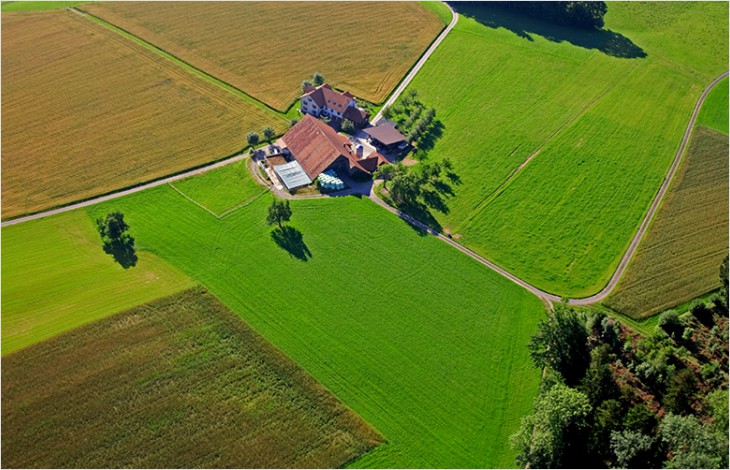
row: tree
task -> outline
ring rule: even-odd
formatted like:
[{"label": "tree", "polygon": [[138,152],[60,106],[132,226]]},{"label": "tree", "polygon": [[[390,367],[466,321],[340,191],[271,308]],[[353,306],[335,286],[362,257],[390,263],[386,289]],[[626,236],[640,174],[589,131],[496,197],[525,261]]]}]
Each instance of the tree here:
[{"label": "tree", "polygon": [[106,253],[110,254],[125,268],[135,265],[137,260],[135,249],[135,239],[128,233],[129,225],[125,222],[123,214],[119,211],[114,211],[96,220],[97,228],[103,243],[103,248]]},{"label": "tree", "polygon": [[692,411],[691,404],[696,391],[696,379],[691,369],[684,368],[673,375],[670,381],[663,399],[664,406],[670,411],[679,414],[687,414]]},{"label": "tree", "polygon": [[292,214],[289,201],[274,199],[274,200],[269,208],[268,215],[266,220],[267,224],[272,225],[276,224],[281,230],[282,226],[282,223],[290,220]]},{"label": "tree", "polygon": [[652,468],[647,465],[654,442],[653,438],[640,432],[631,430],[625,430],[623,431],[612,431],[610,441],[611,449],[615,457],[616,467],[621,468]]},{"label": "tree", "polygon": [[301,84],[302,91],[305,93],[306,93],[307,88],[314,86],[310,80],[303,80]]},{"label": "tree", "polygon": [[355,131],[355,127],[354,123],[350,120],[348,119],[344,119],[341,125],[341,130],[346,133],[349,134],[353,134]]},{"label": "tree", "polygon": [[294,118],[292,118],[289,123],[290,125],[290,127],[294,127],[298,122],[298,119]]},{"label": "tree", "polygon": [[97,228],[102,238],[106,240],[115,241],[122,239],[129,227],[129,226],[124,220],[123,214],[119,211],[115,211],[108,214],[104,217],[97,218]]},{"label": "tree", "polygon": [[666,332],[669,336],[675,340],[682,337],[684,326],[677,312],[673,310],[668,310],[660,315],[660,317],[657,326]]},{"label": "tree", "polygon": [[395,165],[388,163],[389,164],[384,164],[377,168],[373,173],[373,178],[377,179],[381,179],[384,181],[383,185],[387,190],[387,182],[393,178],[397,173],[397,168]]},{"label": "tree", "polygon": [[393,115],[393,112],[391,106],[385,106],[382,110],[381,112],[383,117],[387,119],[391,119]]},{"label": "tree", "polygon": [[247,134],[247,142],[250,147],[253,148],[259,143],[260,138],[258,134],[258,133],[252,131]]},{"label": "tree", "polygon": [[702,425],[694,415],[684,416],[676,415],[670,412],[664,418],[660,426],[660,434],[662,442],[667,445],[674,457],[665,463],[665,468],[727,468],[728,462],[726,439],[717,433],[713,433],[708,427]]},{"label": "tree", "polygon": [[405,171],[403,172],[398,172],[393,178],[390,193],[396,203],[406,205],[415,203],[422,192],[422,187],[420,179],[414,172]]},{"label": "tree", "polygon": [[314,86],[319,86],[323,84],[324,82],[324,76],[318,72],[315,72],[312,76],[312,82]]},{"label": "tree", "polygon": [[588,333],[579,313],[564,305],[558,305],[547,320],[542,320],[538,326],[538,332],[532,337],[528,347],[534,363],[538,368],[549,366],[561,374],[569,386],[575,386],[584,376],[590,360],[587,344]]},{"label": "tree", "polygon": [[728,389],[720,389],[714,391],[708,395],[707,400],[710,411],[715,423],[715,429],[719,432],[727,433],[729,422]]},{"label": "tree", "polygon": [[271,142],[275,135],[275,130],[271,127],[265,127],[262,131],[263,136],[264,140],[270,143],[272,143]]},{"label": "tree", "polygon": [[591,408],[587,398],[584,394],[558,382],[536,400],[533,414],[523,419],[519,431],[511,437],[512,446],[518,450],[517,463],[521,468],[529,464],[533,468],[581,468],[581,461],[585,455],[585,436]]},{"label": "tree", "polygon": [[649,435],[653,433],[658,423],[657,415],[652,412],[643,403],[639,403],[630,408],[625,417],[623,423],[626,429]]}]

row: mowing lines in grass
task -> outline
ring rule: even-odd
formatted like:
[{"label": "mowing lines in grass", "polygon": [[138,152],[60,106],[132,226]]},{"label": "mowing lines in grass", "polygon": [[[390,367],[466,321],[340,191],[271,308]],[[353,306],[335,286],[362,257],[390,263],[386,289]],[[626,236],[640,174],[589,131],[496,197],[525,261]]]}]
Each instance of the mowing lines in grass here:
[{"label": "mowing lines in grass", "polygon": [[[191,287],[192,281],[177,269],[150,252],[139,252],[136,266],[124,269],[102,250],[102,243],[92,221],[81,211],[72,211],[63,214],[2,229],[2,354],[6,354],[76,327],[152,300]],[[135,226],[130,231],[135,235]]]},{"label": "mowing lines in grass", "polygon": [[3,462],[7,467],[86,468],[336,468],[362,454],[382,440],[377,433],[297,365],[243,323],[210,294],[197,288],[108,318],[3,358],[2,396]]},{"label": "mowing lines in grass", "polygon": [[110,30],[72,12],[57,10],[42,12],[3,13],[2,18],[2,54],[3,64],[2,111],[3,115],[2,164],[3,217],[11,217],[68,203],[156,178],[235,153],[244,145],[246,132],[270,125],[282,129],[282,121],[242,101]]},{"label": "mowing lines in grass", "polygon": [[608,300],[607,305],[635,318],[642,318],[687,301],[719,287],[718,269],[722,259],[728,253],[728,169],[727,160],[729,149],[726,135],[704,127],[699,127],[695,130],[685,159],[650,229],[642,241],[627,271]]},{"label": "mowing lines in grass", "polygon": [[[344,198],[291,202],[293,227],[301,236],[293,238],[288,251],[277,244],[265,222],[270,196],[265,196],[220,220],[211,217],[168,187],[162,186],[117,201],[134,229],[140,249],[154,251],[202,283],[233,310],[296,361],[383,434],[388,442],[356,464],[383,467],[512,467],[515,455],[507,439],[518,428],[520,417],[528,413],[540,379],[524,347],[545,309],[537,298],[432,237],[424,237],[396,217],[366,199]],[[110,208],[104,204],[87,208],[92,218]]]},{"label": "mowing lines in grass", "polygon": [[[560,295],[575,297],[591,295],[605,286],[640,223],[671,162],[696,101],[705,86],[726,67],[728,4],[702,3],[633,3],[611,3],[605,31],[586,32],[554,25],[504,11],[490,5],[457,5],[463,17],[410,85],[423,100],[436,106],[445,131],[428,155],[434,161],[449,156],[461,181],[446,213],[433,213],[439,225],[463,237],[459,241],[539,288]],[[497,191],[538,148],[540,153],[502,188]]]}]

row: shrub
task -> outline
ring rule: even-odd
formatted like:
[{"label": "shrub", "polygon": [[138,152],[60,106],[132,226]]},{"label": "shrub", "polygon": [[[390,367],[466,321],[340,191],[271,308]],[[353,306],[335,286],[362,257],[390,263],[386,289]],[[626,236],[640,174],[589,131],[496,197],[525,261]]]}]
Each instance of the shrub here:
[{"label": "shrub", "polygon": [[658,327],[665,331],[668,335],[674,339],[680,338],[684,330],[684,326],[677,312],[673,310],[668,310],[660,315],[658,323]]},{"label": "shrub", "polygon": [[713,324],[713,313],[711,309],[702,301],[698,300],[693,303],[690,309],[690,311],[695,318],[702,324],[710,328]]}]

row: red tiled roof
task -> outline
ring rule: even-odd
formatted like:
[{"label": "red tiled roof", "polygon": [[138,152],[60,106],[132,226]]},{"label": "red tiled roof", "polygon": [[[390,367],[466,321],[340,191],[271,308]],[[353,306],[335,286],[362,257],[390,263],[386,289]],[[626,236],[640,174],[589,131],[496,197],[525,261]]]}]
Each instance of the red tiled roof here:
[{"label": "red tiled roof", "polygon": [[318,119],[307,114],[284,135],[282,139],[292,155],[299,163],[309,177],[313,180],[340,157],[346,158],[350,169],[357,168],[367,173],[371,173],[379,165],[388,161],[381,155],[377,154],[383,161],[376,157],[371,156],[366,159],[361,160],[353,153],[352,144],[347,138],[337,133],[332,127]]},{"label": "red tiled roof", "polygon": [[339,93],[333,90],[329,84],[325,84],[310,90],[310,86],[305,89],[305,94],[301,97],[310,96],[314,101],[318,107],[322,107],[326,105],[332,109],[340,112],[344,112],[350,102],[354,97],[347,92],[343,93]]}]

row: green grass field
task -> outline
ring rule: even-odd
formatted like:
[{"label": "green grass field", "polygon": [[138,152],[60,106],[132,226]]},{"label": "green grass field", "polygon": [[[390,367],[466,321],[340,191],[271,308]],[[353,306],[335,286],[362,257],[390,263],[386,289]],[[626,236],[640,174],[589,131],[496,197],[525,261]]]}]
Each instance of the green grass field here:
[{"label": "green grass field", "polygon": [[557,294],[577,297],[595,293],[605,285],[638,227],[671,162],[696,100],[706,85],[727,67],[727,3],[647,3],[610,3],[606,21],[608,31],[588,33],[551,25],[489,7],[457,5],[463,17],[410,85],[419,92],[422,101],[434,106],[445,129],[428,156],[434,160],[450,156],[462,180],[446,214],[433,213],[442,227],[461,236],[461,242],[538,287]]},{"label": "green grass field", "polygon": [[711,91],[704,103],[697,121],[697,124],[716,130],[728,135],[729,127],[729,114],[728,105],[729,101],[728,90],[728,79],[726,78]]},{"label": "green grass field", "polygon": [[220,217],[230,211],[247,204],[268,190],[254,181],[246,167],[246,159],[238,162],[198,175],[173,183],[174,187],[188,197],[192,199]]},{"label": "green grass field", "polygon": [[[87,311],[119,311],[129,305],[110,305],[122,298],[133,304],[124,290],[141,288],[130,278],[146,266],[145,260],[162,258],[202,284],[253,327],[282,350],[383,434],[387,442],[354,465],[384,467],[501,467],[514,465],[514,456],[507,439],[517,428],[521,417],[529,412],[539,381],[539,372],[532,367],[525,345],[545,311],[538,299],[434,238],[423,235],[369,201],[352,198],[292,202],[294,227],[301,231],[303,244],[284,251],[272,238],[264,220],[271,197],[267,195],[219,220],[165,185],[135,195],[89,208],[88,215],[81,211],[3,229],[3,251],[5,255],[3,310],[3,348],[17,349],[19,335],[26,344],[31,338],[8,320],[21,317],[34,322],[44,321],[46,309],[38,307],[29,314],[22,306],[34,303],[37,291],[44,292],[44,302],[66,308],[67,318],[90,320]],[[140,265],[125,272],[117,268],[96,244],[91,220],[113,209],[122,209],[140,248]],[[89,250],[75,251],[67,233],[80,230],[87,235],[80,240]],[[81,309],[73,302],[80,285],[92,290]],[[67,330],[67,324],[54,323],[45,328],[46,337]],[[110,279],[102,267],[115,273]]]},{"label": "green grass field", "polygon": [[149,252],[141,252],[136,266],[125,270],[102,250],[102,244],[94,224],[83,212],[73,211],[33,222],[2,228],[2,355],[8,353],[98,319],[190,287],[194,282],[170,264]]},{"label": "green grass field", "polygon": [[84,1],[6,1],[1,4],[0,8],[2,12],[34,11],[40,11],[52,9],[59,9],[72,7],[89,3]]},{"label": "green grass field", "polygon": [[728,140],[727,135],[699,126],[695,130],[684,161],[657,215],[615,291],[606,303],[610,307],[634,318],[643,318],[700,296],[720,286],[719,267],[723,257],[727,254],[729,241],[728,236]]},{"label": "green grass field", "polygon": [[99,321],[3,358],[2,385],[3,464],[17,468],[336,468],[366,452],[382,439],[376,432],[299,367],[244,324],[209,293],[198,287]]}]

